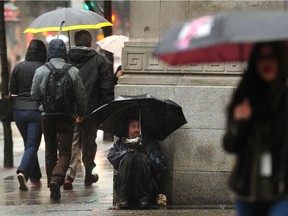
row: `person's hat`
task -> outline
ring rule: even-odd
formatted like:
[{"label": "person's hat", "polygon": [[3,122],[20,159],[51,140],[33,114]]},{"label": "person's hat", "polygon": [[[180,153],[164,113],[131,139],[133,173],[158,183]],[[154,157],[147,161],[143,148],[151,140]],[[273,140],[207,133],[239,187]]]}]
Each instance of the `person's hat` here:
[{"label": "person's hat", "polygon": [[66,60],[67,60],[67,53],[66,46],[63,40],[59,39],[52,39],[50,43],[49,42],[48,53],[48,61],[52,58],[62,58]]}]

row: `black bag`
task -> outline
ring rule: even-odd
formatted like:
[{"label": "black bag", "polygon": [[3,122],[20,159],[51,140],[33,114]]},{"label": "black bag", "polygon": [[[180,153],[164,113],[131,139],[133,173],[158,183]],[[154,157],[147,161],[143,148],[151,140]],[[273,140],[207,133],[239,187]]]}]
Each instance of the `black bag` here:
[{"label": "black bag", "polygon": [[50,70],[46,84],[42,102],[43,104],[43,108],[46,114],[72,114],[74,110],[74,99],[73,82],[71,77],[68,72],[72,65],[70,64],[65,64],[61,69],[57,69],[54,65],[49,62],[44,65]]},{"label": "black bag", "polygon": [[4,98],[0,99],[0,120],[3,122],[12,122],[14,121],[13,112],[13,108],[15,100],[16,97],[9,96],[11,97],[7,98]]}]

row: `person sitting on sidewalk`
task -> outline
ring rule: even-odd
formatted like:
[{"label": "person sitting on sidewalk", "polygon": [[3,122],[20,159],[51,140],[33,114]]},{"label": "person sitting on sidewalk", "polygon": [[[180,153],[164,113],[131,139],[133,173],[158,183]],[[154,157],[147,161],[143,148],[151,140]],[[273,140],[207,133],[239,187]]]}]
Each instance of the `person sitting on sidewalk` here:
[{"label": "person sitting on sidewalk", "polygon": [[151,201],[155,200],[156,196],[159,191],[159,183],[162,172],[165,166],[164,161],[164,157],[161,152],[158,143],[155,139],[144,132],[144,136],[140,139],[139,121],[133,118],[127,122],[128,132],[128,138],[123,137],[118,139],[113,145],[108,154],[108,159],[117,172],[114,182],[115,190],[120,200],[119,208],[123,209],[127,209],[138,205],[140,208],[145,209],[149,208]]}]

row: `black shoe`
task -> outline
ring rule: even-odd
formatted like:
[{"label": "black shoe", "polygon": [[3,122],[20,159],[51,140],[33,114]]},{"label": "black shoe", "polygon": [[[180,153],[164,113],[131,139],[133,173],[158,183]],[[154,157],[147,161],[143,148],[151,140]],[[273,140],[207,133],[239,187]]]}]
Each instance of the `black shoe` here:
[{"label": "black shoe", "polygon": [[144,198],[140,199],[140,203],[139,201],[140,207],[142,209],[149,209],[150,207],[150,203],[148,198]]},{"label": "black shoe", "polygon": [[84,180],[85,186],[90,186],[94,183],[96,183],[99,179],[99,178],[98,174],[92,174],[90,175],[86,175],[85,178],[85,182]]},{"label": "black shoe", "polygon": [[57,201],[58,199],[59,201],[61,197],[60,186],[57,182],[52,181],[49,186],[50,190],[50,197],[51,199]]},{"label": "black shoe", "polygon": [[119,204],[118,204],[120,209],[128,209],[129,208],[129,204],[128,200],[122,200],[122,202],[121,200]]}]

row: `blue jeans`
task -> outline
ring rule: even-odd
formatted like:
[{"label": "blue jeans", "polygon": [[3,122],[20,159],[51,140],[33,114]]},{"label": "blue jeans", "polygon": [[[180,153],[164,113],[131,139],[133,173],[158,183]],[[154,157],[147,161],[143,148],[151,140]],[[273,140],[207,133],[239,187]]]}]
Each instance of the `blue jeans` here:
[{"label": "blue jeans", "polygon": [[40,168],[37,154],[41,140],[42,135],[41,124],[41,112],[32,110],[14,110],[14,117],[16,125],[23,139],[24,143],[24,148],[25,148],[20,165],[17,170],[17,173],[24,173],[26,180],[30,179],[30,181],[39,181],[42,176]]},{"label": "blue jeans", "polygon": [[282,199],[272,202],[247,202],[237,201],[236,203],[236,207],[237,215],[240,216],[288,216],[288,198],[284,198],[286,199]]}]

